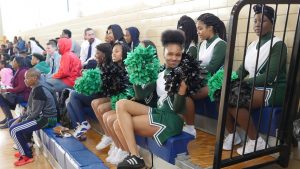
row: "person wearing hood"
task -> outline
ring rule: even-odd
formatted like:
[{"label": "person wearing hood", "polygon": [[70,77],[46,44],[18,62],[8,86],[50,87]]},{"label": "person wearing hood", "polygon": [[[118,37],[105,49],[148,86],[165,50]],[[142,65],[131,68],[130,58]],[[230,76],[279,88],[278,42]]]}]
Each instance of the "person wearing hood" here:
[{"label": "person wearing hood", "polygon": [[34,68],[40,71],[42,75],[43,73],[44,75],[49,73],[50,72],[50,68],[48,64],[45,62],[46,58],[42,55],[37,53],[34,53],[32,54],[31,65],[33,65],[33,69]]},{"label": "person wearing hood", "polygon": [[84,32],[85,40],[81,45],[80,55],[80,59],[83,66],[85,66],[89,61],[90,60],[95,60],[96,46],[101,43],[103,43],[100,40],[95,37],[95,33],[93,29],[91,28],[86,28]]},{"label": "person wearing hood", "polygon": [[109,25],[107,29],[107,35],[106,37],[108,42],[112,45],[117,41],[121,41],[125,42],[124,35],[121,27],[117,24],[111,24],[113,25]]},{"label": "person wearing hood", "polygon": [[136,46],[137,47],[138,46],[140,42],[139,37],[140,33],[138,29],[135,27],[128,27],[130,28],[126,28],[125,35],[124,37],[126,42],[129,46],[131,50],[134,50]]},{"label": "person wearing hood", "polygon": [[59,52],[61,55],[60,65],[59,69],[57,73],[53,74],[52,78],[48,79],[47,82],[53,86],[56,92],[60,92],[64,89],[67,88],[71,88],[75,85],[75,81],[80,75],[81,77],[81,70],[82,68],[81,63],[79,59],[74,53],[69,50],[71,50],[72,42],[70,39],[64,38],[62,38],[58,40],[58,46]]}]

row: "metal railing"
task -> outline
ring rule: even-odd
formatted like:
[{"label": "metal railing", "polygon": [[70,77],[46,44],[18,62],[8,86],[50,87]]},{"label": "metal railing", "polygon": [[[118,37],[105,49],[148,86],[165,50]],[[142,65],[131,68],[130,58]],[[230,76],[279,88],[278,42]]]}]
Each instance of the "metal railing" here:
[{"label": "metal railing", "polygon": [[[214,169],[225,167],[249,160],[276,153],[279,153],[279,157],[272,160],[256,166],[261,166],[273,163],[277,163],[283,167],[287,167],[289,160],[292,131],[292,123],[298,110],[300,91],[300,24],[299,9],[298,11],[292,51],[287,77],[285,97],[283,102],[279,128],[278,129],[275,146],[269,147],[266,145],[264,149],[256,151],[257,141],[259,134],[263,110],[264,106],[261,106],[259,112],[259,117],[254,152],[245,154],[245,147],[244,145],[242,155],[238,156],[233,155],[233,150],[231,150],[229,158],[222,159],[222,151],[225,129],[227,112],[229,107],[228,103],[231,80],[231,76],[234,58],[236,43],[236,38],[240,11],[245,7],[249,6],[249,9],[244,47],[243,60],[242,64],[245,65],[246,54],[247,50],[250,20],[252,13],[252,8],[254,4],[271,5],[275,6],[275,16],[277,17],[278,10],[278,6],[283,5],[287,5],[287,8],[285,16],[285,22],[282,39],[284,45],[286,39],[287,29],[290,13],[290,8],[291,4],[300,4],[300,0],[239,0],[234,6],[231,13],[228,30],[229,33],[224,68],[224,78],[219,109],[219,114],[215,152],[213,167]],[[270,114],[268,126],[268,132],[266,135],[266,144],[269,140],[269,134],[271,126],[274,106],[272,105],[272,111]],[[256,79],[256,75],[255,74],[251,92],[251,100],[248,111],[251,112]],[[269,74],[270,60],[267,63],[267,74],[265,79],[263,97],[265,94],[267,83],[267,79]],[[271,52],[276,22],[276,17],[272,29],[272,35],[270,49],[270,54]],[[235,119],[237,119],[239,114],[239,107],[237,103]],[[248,128],[247,128],[243,143],[245,146],[248,134]],[[281,55],[279,64],[283,61],[282,52],[284,47],[282,44],[280,55]],[[258,46],[260,46],[262,36],[260,32]],[[235,132],[237,128],[237,120],[235,120],[234,127]],[[276,96],[277,86],[276,84],[273,90]],[[248,116],[248,126],[251,119],[251,115]],[[255,70],[257,70],[258,60],[257,58],[256,63]],[[258,47],[257,57],[258,59],[260,47]],[[276,78],[278,77],[279,71],[278,69]],[[241,89],[239,86],[239,93]],[[261,24],[262,27],[263,22]]]}]

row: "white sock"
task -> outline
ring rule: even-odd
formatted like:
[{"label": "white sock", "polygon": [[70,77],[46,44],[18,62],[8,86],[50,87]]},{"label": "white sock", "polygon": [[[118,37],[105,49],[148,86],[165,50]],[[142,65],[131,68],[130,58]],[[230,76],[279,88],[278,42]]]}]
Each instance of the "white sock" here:
[{"label": "white sock", "polygon": [[186,128],[191,129],[195,129],[195,126],[193,125],[185,125]]}]

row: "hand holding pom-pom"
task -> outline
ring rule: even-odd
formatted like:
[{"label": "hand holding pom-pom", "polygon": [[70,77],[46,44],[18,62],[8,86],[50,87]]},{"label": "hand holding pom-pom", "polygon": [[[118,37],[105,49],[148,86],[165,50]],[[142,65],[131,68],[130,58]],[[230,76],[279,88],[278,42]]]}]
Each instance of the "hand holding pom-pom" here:
[{"label": "hand holding pom-pom", "polygon": [[183,54],[183,58],[179,66],[173,69],[167,74],[165,76],[166,83],[165,90],[168,91],[168,94],[173,94],[178,93],[181,81],[185,81],[185,82],[187,86],[187,91],[186,91],[188,95],[192,95],[196,93],[203,85],[203,84],[205,77],[202,73],[202,68],[200,67],[200,63],[190,56],[186,54]]}]

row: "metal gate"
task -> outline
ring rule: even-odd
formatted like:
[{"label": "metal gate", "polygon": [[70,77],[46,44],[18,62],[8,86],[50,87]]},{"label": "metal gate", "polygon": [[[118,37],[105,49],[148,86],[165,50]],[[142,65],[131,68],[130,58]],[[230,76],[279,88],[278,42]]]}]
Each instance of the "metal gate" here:
[{"label": "metal gate", "polygon": [[[229,22],[229,31],[224,69],[224,78],[219,109],[219,117],[218,122],[214,161],[213,167],[214,169],[230,166],[235,164],[275,153],[279,154],[276,158],[266,163],[257,165],[256,167],[276,163],[284,167],[288,167],[292,135],[292,123],[295,118],[299,103],[300,89],[300,28],[299,8],[300,0],[239,0],[232,10]],[[276,16],[277,16],[278,10],[281,5],[286,5],[286,13],[282,15],[285,16],[285,25],[279,25],[283,27],[283,34],[282,39],[285,43],[288,28],[287,27],[290,14],[291,5],[297,5],[297,18],[295,22],[294,35],[292,40],[292,47],[289,54],[290,56],[290,63],[288,68],[285,97],[280,118],[279,128],[277,129],[276,141],[275,145],[256,151],[256,148],[258,133],[256,137],[254,152],[245,154],[245,148],[243,148],[243,154],[238,156],[233,156],[233,150],[231,150],[229,159],[222,157],[222,151],[227,111],[229,106],[228,103],[231,80],[236,44],[237,33],[240,13],[243,8],[249,8],[246,30],[242,63],[245,64],[246,51],[247,47],[250,23],[250,19],[253,15],[252,8],[255,4],[270,5],[274,7]],[[255,74],[251,94],[251,100],[249,108],[249,112],[251,112],[251,107],[253,99],[253,94],[256,75]],[[260,128],[261,120],[264,106],[260,108],[259,122],[257,127],[257,134]],[[276,29],[276,17],[272,28],[273,36]],[[273,114],[273,110],[269,118],[269,122],[271,125],[271,121]],[[237,106],[236,116],[239,116],[239,107]],[[247,137],[247,131],[246,129],[244,144],[245,145]],[[268,142],[269,136],[267,132],[265,141]],[[237,128],[237,123],[235,121],[234,128],[235,132]],[[248,123],[248,128],[251,117],[249,114]],[[273,39],[272,37],[270,48],[271,50]],[[264,90],[265,89],[267,80],[265,80]],[[259,44],[261,39],[261,32],[259,38]],[[259,47],[257,57],[259,57]],[[256,70],[258,62],[256,60]],[[274,110],[274,105],[270,107]],[[270,124],[269,126],[268,131],[270,131]],[[282,48],[281,50],[281,56],[282,54]],[[275,93],[276,91],[276,86],[275,87]],[[278,76],[279,71],[277,73]]]}]

